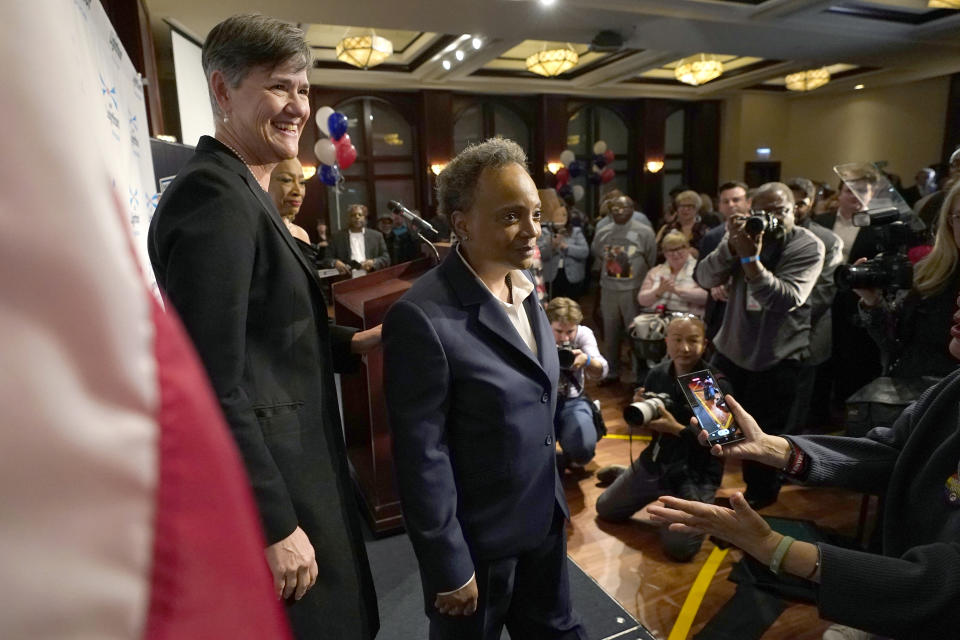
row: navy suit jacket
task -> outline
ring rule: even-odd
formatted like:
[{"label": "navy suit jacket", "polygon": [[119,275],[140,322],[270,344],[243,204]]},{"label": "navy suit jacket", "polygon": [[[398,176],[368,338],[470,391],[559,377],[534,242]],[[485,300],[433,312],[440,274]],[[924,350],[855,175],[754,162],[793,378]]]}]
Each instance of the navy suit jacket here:
[{"label": "navy suit jacket", "polygon": [[474,572],[475,560],[515,556],[540,544],[550,529],[557,504],[568,515],[562,487],[556,471],[554,426],[559,370],[555,340],[547,318],[534,292],[523,303],[537,341],[538,357],[527,347],[500,304],[468,269],[454,249],[438,267],[423,275],[389,311],[383,326],[384,379],[399,491],[407,528],[420,565],[426,595],[461,588]]}]

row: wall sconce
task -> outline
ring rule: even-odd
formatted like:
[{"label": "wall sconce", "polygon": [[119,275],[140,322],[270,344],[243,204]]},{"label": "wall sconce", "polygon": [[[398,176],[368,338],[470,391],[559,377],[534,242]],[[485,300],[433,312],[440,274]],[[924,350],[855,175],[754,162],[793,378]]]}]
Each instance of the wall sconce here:
[{"label": "wall sconce", "polygon": [[564,165],[560,162],[548,162],[546,166],[547,170],[552,174],[556,174]]},{"label": "wall sconce", "polygon": [[660,160],[651,160],[646,162],[646,168],[648,172],[655,174],[659,172],[663,169],[664,165],[664,161]]},{"label": "wall sconce", "polygon": [[446,165],[446,163],[432,163],[430,166],[430,171],[436,176],[442,172]]},{"label": "wall sconce", "polygon": [[312,165],[302,165],[303,176],[303,180],[305,181],[310,179],[316,175],[317,170],[316,166]]}]

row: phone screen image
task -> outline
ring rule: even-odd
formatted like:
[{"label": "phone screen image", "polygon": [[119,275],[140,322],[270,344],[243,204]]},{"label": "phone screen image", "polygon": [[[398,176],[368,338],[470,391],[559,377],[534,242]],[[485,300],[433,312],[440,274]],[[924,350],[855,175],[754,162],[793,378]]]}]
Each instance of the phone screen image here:
[{"label": "phone screen image", "polygon": [[725,401],[722,391],[709,370],[704,370],[677,377],[678,383],[694,414],[702,428],[708,432],[708,441],[712,444],[726,444],[743,439],[743,434],[735,422],[731,412]]}]

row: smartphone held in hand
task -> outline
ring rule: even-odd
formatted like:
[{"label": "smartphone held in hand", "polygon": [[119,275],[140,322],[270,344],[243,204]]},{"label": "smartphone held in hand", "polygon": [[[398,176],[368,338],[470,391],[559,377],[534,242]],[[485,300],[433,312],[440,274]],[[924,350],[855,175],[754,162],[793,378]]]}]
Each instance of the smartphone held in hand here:
[{"label": "smartphone held in hand", "polygon": [[736,423],[719,386],[709,370],[703,370],[678,377],[677,381],[695,416],[703,429],[707,431],[709,443],[724,445],[744,439],[743,432]]}]

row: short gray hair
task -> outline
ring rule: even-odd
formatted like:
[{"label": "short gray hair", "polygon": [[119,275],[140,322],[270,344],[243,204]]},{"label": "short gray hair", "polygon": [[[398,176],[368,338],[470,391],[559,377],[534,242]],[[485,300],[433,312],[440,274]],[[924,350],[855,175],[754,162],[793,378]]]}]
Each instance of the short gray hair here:
[{"label": "short gray hair", "polygon": [[305,39],[304,31],[292,24],[259,14],[243,14],[230,17],[216,25],[209,33],[202,47],[202,64],[207,81],[214,115],[219,115],[220,111],[210,84],[210,79],[214,71],[221,71],[230,87],[237,87],[251,70],[258,67],[266,67],[271,70],[288,61],[295,61],[297,72],[309,67],[311,63],[311,50]]},{"label": "short gray hair", "polygon": [[518,164],[527,172],[527,159],[524,151],[516,142],[498,136],[477,144],[469,146],[456,156],[437,177],[437,189],[438,209],[440,213],[451,214],[456,211],[467,211],[472,207],[477,183],[483,170],[488,168],[497,169],[513,164]]}]

